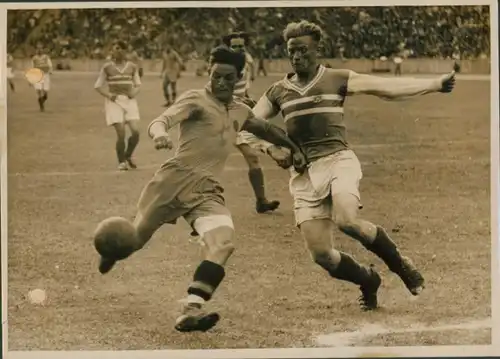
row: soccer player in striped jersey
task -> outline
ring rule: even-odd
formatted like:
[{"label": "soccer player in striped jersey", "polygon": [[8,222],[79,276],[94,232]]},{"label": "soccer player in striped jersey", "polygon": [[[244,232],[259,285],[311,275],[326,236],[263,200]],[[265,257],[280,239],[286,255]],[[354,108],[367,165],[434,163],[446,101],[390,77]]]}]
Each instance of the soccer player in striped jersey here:
[{"label": "soccer player in striped jersey", "polygon": [[[255,195],[256,201],[256,212],[263,213],[276,210],[279,206],[280,202],[276,200],[268,200],[266,196],[264,176],[258,153],[257,151],[244,142],[244,137],[248,134],[243,131],[238,134],[237,147],[244,157],[249,168],[248,173],[249,180]],[[255,101],[249,95],[248,91],[254,79],[254,62],[252,57],[246,50],[246,46],[248,42],[248,35],[244,33],[236,32],[223,37],[222,41],[226,46],[230,47],[233,51],[240,52],[245,55],[246,61],[242,77],[235,86],[234,97],[251,107],[255,106]]]},{"label": "soccer player in striped jersey", "polygon": [[272,118],[281,112],[289,137],[297,143],[305,154],[309,163],[307,171],[302,174],[291,169],[290,190],[294,199],[295,219],[314,261],[334,278],[354,283],[361,288],[361,306],[365,311],[377,308],[377,293],[382,279],[373,268],[360,265],[353,257],[332,247],[332,236],[335,224],[339,230],[359,242],[367,249],[383,260],[389,269],[400,277],[411,294],[418,295],[424,287],[424,278],[409,258],[402,255],[397,246],[383,227],[360,218],[358,212],[361,207],[359,185],[362,175],[361,164],[347,142],[344,112],[344,102],[347,96],[358,94],[374,95],[384,99],[400,99],[434,93],[447,93],[453,90],[455,82],[454,72],[436,78],[426,79],[403,78],[399,77],[389,78],[361,74],[348,70],[328,69],[318,64],[317,53],[322,34],[321,27],[307,21],[290,23],[284,31],[290,61],[294,71],[268,89],[252,110],[257,118]]},{"label": "soccer player in striped jersey", "polygon": [[14,59],[12,55],[8,53],[7,54],[7,79],[9,86],[13,92],[14,90],[15,92],[15,86],[13,81],[14,77],[13,67],[14,65]]},{"label": "soccer player in striped jersey", "polygon": [[53,67],[51,59],[49,55],[45,53],[42,45],[38,45],[36,50],[36,54],[32,58],[32,67],[40,70],[43,72],[43,76],[42,80],[34,84],[34,87],[37,93],[39,106],[42,113],[45,109],[45,104],[48,98],[48,94],[50,90],[50,76],[52,73]]},{"label": "soccer player in striped jersey", "polygon": [[[235,143],[238,130],[245,130],[263,139],[288,148],[294,152],[295,163],[299,171],[305,170],[305,158],[296,145],[278,128],[254,117],[249,107],[233,100],[234,86],[241,76],[245,61],[244,56],[225,47],[212,49],[210,67],[210,81],[203,89],[187,91],[170,107],[149,125],[148,132],[158,149],[174,147],[167,131],[175,127],[179,127],[179,146],[174,156],[166,161],[143,190],[138,203],[138,212],[133,224],[135,228],[139,242],[136,250],[140,250],[163,224],[174,224],[182,216],[200,236],[206,246],[205,257],[194,272],[193,279],[187,290],[187,297],[181,314],[177,319],[175,327],[179,332],[207,331],[219,321],[219,314],[205,312],[203,307],[209,302],[225,277],[225,265],[234,251],[234,226],[230,212],[225,204],[221,179],[226,161]],[[99,271],[104,274],[112,269],[117,260],[101,257]]]},{"label": "soccer player in striped jersey", "polygon": [[133,47],[131,44],[128,49],[128,60],[133,63],[137,65],[138,69],[138,73],[141,78],[142,78],[143,74],[143,69],[142,58],[138,53]]},{"label": "soccer player in striped jersey", "polygon": [[[132,158],[135,149],[139,142],[139,137],[138,122],[140,119],[138,104],[136,98],[139,92],[141,84],[137,65],[127,60],[126,57],[127,45],[122,41],[118,41],[113,48],[112,60],[106,62],[101,69],[97,80],[94,86],[97,92],[105,98],[105,118],[107,126],[113,126],[116,132],[117,139],[115,148],[119,165],[118,168],[123,171],[130,168],[134,169],[138,167]],[[126,126],[129,127],[131,134],[126,142]]]},{"label": "soccer player in striped jersey", "polygon": [[164,107],[168,107],[176,100],[177,94],[177,89],[176,85],[179,77],[184,68],[184,61],[180,55],[172,48],[168,45],[162,53],[162,69],[161,76],[163,79],[163,89],[164,97],[166,101]]}]

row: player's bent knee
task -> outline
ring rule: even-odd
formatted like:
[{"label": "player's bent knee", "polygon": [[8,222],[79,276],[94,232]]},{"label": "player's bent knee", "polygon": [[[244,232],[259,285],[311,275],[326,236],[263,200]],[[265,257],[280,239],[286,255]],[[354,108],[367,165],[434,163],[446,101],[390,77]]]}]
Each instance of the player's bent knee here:
[{"label": "player's bent knee", "polygon": [[231,217],[226,215],[214,215],[198,218],[193,225],[194,228],[202,238],[206,248],[207,258],[219,264],[224,264],[234,251],[235,250],[234,239],[235,238],[234,227]]},{"label": "player's bent knee", "polygon": [[332,258],[331,259],[330,251],[324,250],[319,250],[315,251],[311,251],[310,254],[312,261],[322,267],[324,267],[328,266],[331,262]]},{"label": "player's bent knee", "polygon": [[254,169],[259,168],[261,167],[260,160],[256,152],[249,145],[245,144],[239,144],[238,148],[244,157],[250,169]]}]

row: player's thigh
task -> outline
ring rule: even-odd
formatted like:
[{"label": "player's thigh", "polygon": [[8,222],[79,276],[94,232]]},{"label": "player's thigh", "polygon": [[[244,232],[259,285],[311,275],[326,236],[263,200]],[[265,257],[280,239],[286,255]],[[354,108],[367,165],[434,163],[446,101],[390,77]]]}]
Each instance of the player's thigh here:
[{"label": "player's thigh", "polygon": [[[137,130],[137,121],[141,120],[140,119],[140,116],[138,104],[137,100],[135,98],[133,99],[127,99],[127,100],[124,107],[126,108],[125,116],[125,121],[127,121],[129,126],[132,131],[132,126],[134,126],[134,130]],[[136,122],[132,124],[131,123],[131,122]]]},{"label": "player's thigh", "polygon": [[47,73],[44,77],[43,82],[43,86],[42,86],[44,91],[50,91],[51,85],[51,79],[49,75]]},{"label": "player's thigh", "polygon": [[105,120],[107,125],[110,126],[114,126],[116,129],[116,125],[120,125],[119,124],[123,125],[125,121],[125,118],[124,111],[119,105],[114,102],[107,99],[105,99]]},{"label": "player's thigh", "polygon": [[182,217],[185,213],[189,211],[189,207],[178,199],[183,197],[182,193],[182,184],[183,178],[177,175],[170,170],[160,169],[146,185],[143,189],[137,204],[137,214],[134,222],[140,240],[145,243],[149,240],[156,230],[164,224],[175,224],[178,218]]},{"label": "player's thigh", "polygon": [[170,82],[170,86],[172,90],[173,91],[175,92],[177,88],[177,79],[175,79]]},{"label": "player's thigh", "polygon": [[333,170],[334,175],[330,187],[333,209],[334,221],[341,226],[347,225],[356,219],[360,208],[362,207],[359,187],[362,176],[362,172],[360,163],[353,151],[343,151],[341,159],[335,163]]},{"label": "player's thigh", "polygon": [[163,77],[163,81],[162,83],[164,88],[169,86],[171,84],[171,80],[169,75],[168,74],[164,74]]}]

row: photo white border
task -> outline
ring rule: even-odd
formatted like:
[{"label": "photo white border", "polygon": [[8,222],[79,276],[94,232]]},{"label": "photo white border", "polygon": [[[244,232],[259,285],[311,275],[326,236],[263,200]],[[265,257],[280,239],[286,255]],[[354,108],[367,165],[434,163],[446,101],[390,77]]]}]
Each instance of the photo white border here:
[{"label": "photo white border", "polygon": [[[330,1],[188,1],[122,2],[20,3],[0,3],[0,25],[0,42],[0,141],[1,151],[0,174],[1,243],[2,305],[3,359],[57,359],[62,358],[87,359],[116,359],[213,358],[325,358],[348,357],[402,357],[406,356],[433,357],[449,356],[464,357],[500,355],[500,300],[499,221],[500,212],[498,206],[500,182],[499,112],[498,53],[498,1],[459,0],[423,1],[416,4],[414,0],[380,1],[358,0],[334,0]],[[491,177],[491,230],[492,242],[491,251],[492,263],[491,267],[492,297],[491,303],[493,344],[486,346],[426,346],[404,347],[368,347],[281,349],[249,349],[187,350],[126,351],[50,351],[8,352],[7,303],[7,217],[7,180],[7,108],[6,104],[7,84],[5,73],[7,28],[7,10],[23,9],[92,8],[165,8],[187,7],[202,8],[235,7],[288,7],[397,6],[438,6],[485,5],[490,7],[491,51]]]}]

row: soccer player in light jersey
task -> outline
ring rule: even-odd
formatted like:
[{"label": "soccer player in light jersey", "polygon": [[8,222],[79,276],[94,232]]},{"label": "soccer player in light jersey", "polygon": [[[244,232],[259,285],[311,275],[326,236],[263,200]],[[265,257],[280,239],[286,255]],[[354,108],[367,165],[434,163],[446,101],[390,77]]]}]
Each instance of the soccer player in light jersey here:
[{"label": "soccer player in light jersey", "polygon": [[[201,237],[206,247],[205,258],[195,271],[192,283],[188,286],[186,302],[181,315],[176,322],[176,330],[183,332],[208,330],[216,324],[220,316],[216,313],[206,314],[202,306],[210,300],[225,276],[225,265],[234,250],[234,227],[230,212],[225,204],[222,185],[220,181],[227,158],[235,142],[238,131],[245,130],[277,145],[289,148],[294,154],[296,169],[302,172],[305,168],[305,158],[296,145],[278,128],[265,121],[256,119],[247,105],[233,100],[234,87],[241,77],[245,61],[244,56],[225,47],[219,47],[212,50],[210,65],[210,81],[204,89],[187,91],[170,107],[149,125],[148,131],[157,149],[173,147],[167,131],[179,125],[179,145],[174,156],[166,161],[143,190],[138,205],[138,212],[134,223],[140,243],[137,250],[143,247],[163,224],[175,224],[180,217],[184,218]],[[101,273],[109,272],[117,260],[102,257],[99,268]],[[278,156],[273,158],[280,161],[280,152]]]},{"label": "soccer player in light jersey", "polygon": [[171,105],[176,100],[177,94],[177,89],[176,85],[181,72],[184,68],[184,62],[181,56],[173,49],[168,45],[165,50],[162,54],[162,73],[161,75],[163,79],[163,91],[166,102],[164,106],[167,107]]},{"label": "soccer player in light jersey", "polygon": [[36,54],[32,57],[32,67],[40,70],[43,72],[43,76],[42,80],[34,84],[34,87],[37,93],[39,106],[41,111],[45,111],[45,104],[48,98],[48,94],[50,90],[50,76],[52,73],[53,68],[51,59],[49,55],[44,52],[42,45],[38,45],[36,50]]},{"label": "soccer player in light jersey", "polygon": [[7,54],[7,80],[10,87],[12,91],[15,91],[15,86],[13,81],[14,77],[13,67],[14,65],[14,59],[12,55],[8,53]]},{"label": "soccer player in light jersey", "polygon": [[272,118],[281,112],[284,119],[289,137],[300,146],[308,161],[308,169],[302,174],[291,169],[290,190],[294,200],[295,218],[314,261],[334,278],[353,283],[360,287],[362,295],[360,301],[363,309],[369,310],[377,308],[377,293],[382,279],[374,269],[360,265],[353,257],[332,247],[332,236],[335,224],[339,230],[360,242],[363,246],[383,260],[390,270],[399,276],[413,296],[418,295],[424,287],[424,279],[410,259],[402,255],[385,229],[359,217],[360,202],[359,183],[362,177],[361,165],[346,139],[346,128],[343,104],[348,95],[367,94],[386,99],[401,99],[425,94],[451,92],[455,83],[454,72],[433,79],[387,78],[361,74],[348,70],[327,69],[318,63],[317,52],[322,36],[321,27],[306,21],[290,23],[284,31],[290,60],[294,71],[268,89],[253,109],[255,116],[264,119]]},{"label": "soccer player in light jersey", "polygon": [[[269,211],[273,211],[279,207],[280,202],[275,200],[270,201],[266,198],[264,176],[258,153],[259,152],[245,143],[244,138],[247,134],[244,130],[238,134],[237,142],[237,147],[244,157],[248,165],[249,170],[248,175],[256,200],[256,211],[259,213],[264,213]],[[239,82],[235,85],[234,96],[246,104],[250,107],[255,106],[255,101],[249,96],[248,91],[254,79],[254,61],[252,57],[246,50],[246,46],[248,42],[248,36],[244,33],[236,32],[223,37],[223,43],[234,51],[240,52],[245,55],[246,60],[245,67],[243,71],[243,75]]]},{"label": "soccer player in light jersey", "polygon": [[[105,63],[101,69],[99,76],[94,86],[97,92],[105,98],[105,112],[106,122],[108,126],[113,126],[117,136],[116,147],[115,147],[120,170],[124,171],[130,168],[138,168],[132,158],[135,149],[139,142],[139,136],[138,123],[140,116],[136,97],[139,92],[141,81],[138,72],[138,68],[136,64],[126,60],[127,45],[120,40],[113,48],[113,53],[112,60]],[[131,134],[126,143],[126,125],[129,127]]]},{"label": "soccer player in light jersey", "polygon": [[137,65],[139,77],[141,77],[142,79],[143,73],[143,68],[142,59],[140,55],[138,53],[133,47],[131,44],[128,49],[128,60],[136,65]]}]

